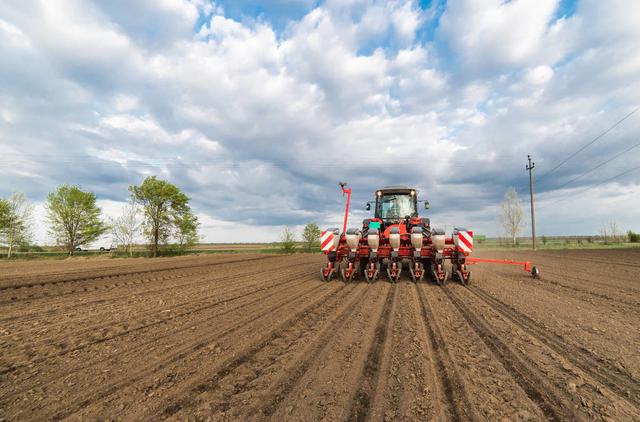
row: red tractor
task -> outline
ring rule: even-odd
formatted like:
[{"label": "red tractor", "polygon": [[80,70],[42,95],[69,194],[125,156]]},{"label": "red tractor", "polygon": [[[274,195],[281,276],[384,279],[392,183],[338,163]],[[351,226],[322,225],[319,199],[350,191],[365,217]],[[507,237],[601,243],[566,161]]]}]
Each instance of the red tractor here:
[{"label": "red tractor", "polygon": [[374,206],[374,216],[364,220],[361,228],[346,228],[351,194],[351,189],[346,188],[346,183],[340,183],[343,193],[348,195],[342,234],[338,228],[324,230],[321,235],[321,249],[327,257],[327,262],[321,269],[321,280],[330,281],[338,271],[344,282],[350,282],[354,277],[363,276],[367,282],[371,283],[378,279],[381,270],[385,271],[390,282],[397,282],[406,266],[413,282],[422,281],[426,272],[439,286],[448,280],[448,272],[445,267],[445,261],[450,261],[453,279],[467,285],[471,282],[472,272],[468,270],[467,265],[479,262],[491,262],[521,265],[536,278],[539,271],[528,262],[518,262],[502,260],[486,260],[468,257],[473,249],[473,232],[463,228],[454,228],[451,237],[447,237],[442,229],[432,228],[429,218],[420,217],[418,213],[418,204],[422,202],[426,210],[430,207],[428,201],[418,201],[418,191],[412,187],[398,186],[386,187],[375,191],[375,201],[371,201],[366,204],[367,210]]}]

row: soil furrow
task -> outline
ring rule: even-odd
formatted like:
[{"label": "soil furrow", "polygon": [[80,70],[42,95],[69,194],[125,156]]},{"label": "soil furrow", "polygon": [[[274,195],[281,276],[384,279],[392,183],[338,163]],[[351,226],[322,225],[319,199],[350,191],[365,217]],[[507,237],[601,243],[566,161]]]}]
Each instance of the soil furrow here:
[{"label": "soil furrow", "polygon": [[464,404],[470,403],[463,381],[459,373],[451,356],[448,352],[446,344],[443,338],[431,307],[422,286],[415,285],[420,300],[422,320],[428,336],[429,337],[432,354],[435,358],[435,372],[438,376],[446,408],[445,412],[449,419],[453,421],[459,421],[478,420],[477,416],[473,410]]},{"label": "soil furrow", "polygon": [[570,400],[565,399],[559,391],[547,382],[544,374],[538,372],[533,365],[527,363],[496,335],[488,325],[466,307],[463,301],[448,288],[444,288],[444,292],[468,323],[478,334],[482,340],[507,370],[513,374],[514,379],[526,393],[528,397],[538,405],[547,419],[558,421],[583,419],[582,415],[573,411],[573,405]]},{"label": "soil furrow", "polygon": [[[546,277],[540,279],[540,284],[544,284],[547,283],[560,288],[584,294],[609,301],[615,304],[627,305],[627,307],[630,312],[639,313],[640,301],[628,301],[621,298],[613,297],[609,295],[592,291],[562,283],[559,280],[565,279],[570,277],[579,282],[584,280],[577,277],[571,277],[566,274],[558,274],[545,270]],[[625,297],[638,297],[638,292],[631,293],[627,291],[623,291]]]},{"label": "soil furrow", "polygon": [[[91,391],[85,396],[58,410],[52,419],[63,419],[78,412],[93,403],[98,402],[104,398],[139,381],[146,376],[154,374],[174,363],[198,352],[214,340],[229,336],[233,334],[250,323],[260,318],[297,301],[300,296],[296,291],[293,295],[286,296],[285,300],[277,302],[276,306],[268,308],[267,312],[261,312],[240,323],[235,324],[230,327],[202,337],[198,336],[195,343],[190,342],[171,351],[170,355],[160,354],[159,362],[155,362],[148,366],[130,371],[122,378],[112,381],[102,389],[98,388]],[[313,303],[326,300],[336,292],[334,290],[319,296]],[[303,295],[314,293],[321,286],[314,286]]]},{"label": "soil furrow", "polygon": [[[332,324],[320,325],[329,318],[335,322],[348,314],[354,309],[352,305],[363,299],[366,288],[362,286],[347,286],[343,288],[344,294],[321,306],[305,311],[304,315],[293,324],[287,323],[265,340],[255,345],[246,353],[236,358],[223,367],[214,377],[195,387],[189,394],[193,396],[188,405],[192,409],[200,402],[207,403],[211,412],[205,416],[216,418],[226,418],[232,401],[238,401],[245,395],[253,396],[263,383],[260,379],[285,370],[286,358],[295,352],[295,348],[301,344],[317,344],[317,336],[323,337],[322,330],[326,331]],[[301,370],[309,365],[311,356],[304,354],[305,361],[296,363],[295,368]],[[233,415],[239,418],[247,418],[254,413],[247,409],[240,412],[245,416]],[[182,406],[181,415],[186,410],[186,406]],[[270,391],[274,390],[271,384]],[[334,327],[342,325],[338,323]]]},{"label": "soil furrow", "polygon": [[378,382],[379,367],[381,362],[382,352],[384,348],[389,327],[390,316],[394,306],[398,287],[395,283],[387,294],[383,309],[377,324],[372,342],[367,356],[364,365],[363,371],[358,382],[358,388],[351,404],[349,413],[347,419],[349,421],[364,421],[368,416],[376,390]]},{"label": "soil furrow", "polygon": [[[388,282],[362,286],[369,292],[361,303],[354,307],[353,313],[341,326],[341,330],[333,330],[323,347],[325,351],[314,355],[314,361],[305,360],[310,346],[297,352],[298,359],[289,366],[295,370],[297,361],[304,360],[309,366],[295,383],[288,395],[268,418],[257,411],[247,419],[258,421],[263,420],[345,420],[358,387],[357,382],[363,371],[364,363],[369,352],[379,318],[382,312],[387,295],[392,286]],[[291,371],[284,371],[277,381],[261,383],[261,390],[269,391],[264,395],[258,394],[255,399],[267,404],[271,401],[271,385],[279,385],[288,381],[287,376]],[[236,407],[243,406],[241,401]]]},{"label": "soil furrow", "polygon": [[[250,363],[253,357],[262,350],[272,345],[275,341],[279,340],[285,335],[286,331],[292,328],[295,324],[311,315],[312,316],[332,299],[338,300],[343,297],[325,296],[323,300],[312,302],[277,326],[264,338],[239,355],[227,362],[210,378],[205,381],[201,381],[184,397],[167,406],[162,412],[165,417],[173,415],[183,409],[193,406],[196,402],[196,396],[203,393],[218,390],[220,381],[231,374],[234,370],[245,364]],[[217,410],[225,410],[226,405],[222,402]],[[346,296],[346,291],[344,288],[339,291]]]},{"label": "soil furrow", "polygon": [[[283,280],[273,285],[264,287],[256,291],[252,290],[236,298],[222,299],[214,305],[225,305],[225,309],[197,321],[201,324],[207,323],[248,306],[256,305],[294,287],[301,287],[300,281],[295,277]],[[126,345],[128,349],[124,352],[115,351],[106,358],[102,356],[90,360],[80,359],[79,365],[69,367],[69,362],[61,361],[60,364],[66,364],[64,371],[70,373],[89,370],[98,365],[104,365],[110,362],[115,365],[117,361],[133,359],[137,353],[148,347],[157,346],[160,341],[166,341],[171,342],[175,335],[189,328],[177,328],[173,330],[165,329],[165,334],[149,333],[151,338],[141,342],[136,338],[135,343]],[[9,397],[23,392],[28,389],[33,389],[37,386],[32,380],[30,384],[26,383],[35,375],[19,378],[24,387],[12,393]],[[226,308],[226,304],[234,300],[252,297],[258,294],[258,298],[238,304],[231,308]],[[163,323],[174,323],[182,317],[177,315],[165,321]],[[48,384],[55,382],[61,374],[47,374],[52,381]],[[159,324],[153,324],[146,327],[142,327],[141,331],[154,328]],[[274,288],[279,288],[275,291],[260,296],[259,293],[268,291]],[[47,368],[55,368],[55,362],[50,362]],[[104,342],[118,340],[120,336],[116,336]],[[189,313],[183,316],[190,316],[194,313]],[[125,334],[134,334],[134,330]],[[55,358],[63,358],[63,355]],[[294,286],[289,285],[293,282]]]},{"label": "soil furrow", "polygon": [[331,323],[325,326],[319,334],[314,340],[302,353],[302,360],[295,363],[274,387],[270,388],[268,396],[261,399],[260,404],[246,413],[263,416],[271,417],[282,404],[289,398],[292,391],[298,386],[301,379],[308,371],[311,366],[323,355],[327,353],[330,341],[330,337],[343,328],[366,297],[366,293],[370,292],[370,289],[363,288],[361,293],[338,314],[333,318]]},{"label": "soil furrow", "polygon": [[[477,287],[471,287],[471,292],[522,329],[538,339],[557,353],[563,356],[599,382],[608,387],[625,400],[630,400],[636,405],[640,405],[640,382],[634,379],[628,374],[608,362],[593,355],[588,351],[567,342],[563,339],[524,314],[511,307]],[[631,391],[631,397],[628,396]]]},{"label": "soil furrow", "polygon": [[[221,274],[212,274],[210,270],[201,270],[203,271],[181,274],[173,279],[165,279],[158,283],[164,287],[151,289],[145,284],[158,279],[149,279],[135,280],[121,285],[119,289],[110,289],[108,294],[100,289],[95,289],[88,292],[75,292],[83,293],[82,300],[74,301],[73,305],[65,307],[59,306],[69,303],[69,298],[54,299],[50,296],[37,299],[33,299],[29,302],[8,307],[5,315],[14,314],[1,320],[0,322],[26,323],[40,319],[49,320],[58,314],[63,313],[67,314],[77,308],[83,308],[94,304],[101,305],[108,303],[119,303],[124,298],[131,300],[138,297],[146,298],[151,294],[161,295],[165,292],[174,289],[180,289],[196,287],[204,283],[225,281],[247,276],[255,276],[255,270],[236,273],[232,272],[227,276],[228,271]],[[270,270],[272,265],[282,269],[277,263],[272,262],[263,270]],[[300,267],[300,263],[292,263],[283,267]],[[188,278],[184,283],[177,284],[174,280]],[[37,312],[24,312],[33,308],[37,308]],[[193,280],[188,280],[195,276],[200,276]],[[47,325],[48,329],[52,327],[51,323]],[[44,306],[51,309],[43,310]]]},{"label": "soil furrow", "polygon": [[[107,309],[103,312],[92,314],[84,310],[82,318],[76,319],[69,318],[59,324],[47,324],[47,332],[54,332],[54,328],[60,326],[67,329],[72,325],[85,327],[80,330],[74,329],[71,338],[68,333],[63,332],[40,338],[36,341],[26,341],[19,338],[33,334],[40,330],[40,327],[22,331],[12,331],[11,336],[16,342],[23,342],[28,345],[30,349],[37,348],[44,350],[53,350],[54,354],[59,352],[57,338],[62,338],[64,344],[77,343],[72,339],[86,337],[86,334],[91,334],[91,339],[100,331],[109,330],[109,326],[122,326],[122,319],[119,313],[120,307]],[[168,318],[157,318],[160,311],[168,316],[177,311],[203,303],[219,294],[227,292],[226,290],[218,291],[213,294],[202,296],[200,284],[207,284],[216,283],[212,287],[226,280],[233,280],[237,284],[244,277],[254,277],[252,273],[232,275],[218,279],[204,279],[194,286],[174,285],[173,288],[196,287],[192,294],[196,296],[196,300],[191,299],[183,302],[171,303],[164,300],[152,304],[151,310],[147,311],[141,310],[135,314],[135,320],[131,320],[125,325],[130,326],[140,325],[145,327],[154,324],[146,322],[149,317],[160,322]],[[144,295],[145,304],[151,302],[152,295]],[[280,269],[277,273],[284,274],[285,269],[296,266],[294,264]],[[104,341],[108,336],[102,335],[100,340]],[[137,296],[132,295],[128,297],[130,301]],[[193,313],[190,308],[184,315]],[[210,305],[204,305],[201,309],[205,309]],[[181,290],[181,294],[185,295],[185,290]],[[12,351],[16,352],[16,348],[11,347]],[[100,321],[94,324],[87,322]],[[8,358],[12,355],[5,355],[4,358]],[[238,288],[247,287],[242,285]],[[300,275],[304,274],[300,270]],[[129,330],[125,327],[124,331]]]},{"label": "soil furrow", "polygon": [[[148,315],[154,314],[150,322],[148,319],[138,324],[133,321],[128,322],[125,327],[118,330],[114,333],[102,335],[97,339],[93,336],[85,342],[81,336],[79,342],[74,342],[72,337],[65,335],[61,341],[53,338],[47,339],[37,344],[29,345],[29,350],[36,348],[40,345],[40,350],[53,350],[50,354],[38,357],[33,356],[26,362],[22,364],[12,364],[0,371],[0,375],[14,371],[26,365],[30,365],[61,357],[68,354],[80,351],[86,348],[163,324],[213,308],[220,305],[225,305],[235,300],[254,295],[271,288],[289,284],[296,281],[295,276],[275,285],[254,290],[229,298],[218,299],[212,303],[208,303],[175,313],[181,307],[174,307],[172,312],[163,313],[153,312]],[[108,326],[99,324],[89,329],[74,333],[74,337],[86,332],[90,333],[99,330],[104,333]],[[201,303],[213,298],[217,298],[220,292],[195,302],[186,303],[182,305],[192,305]],[[12,359],[11,355],[5,354],[2,359],[8,362]],[[119,320],[112,324],[122,324]],[[74,343],[72,347],[67,346]]]},{"label": "soil furrow", "polygon": [[136,276],[177,270],[190,269],[201,267],[209,267],[235,263],[240,261],[244,263],[252,261],[258,261],[277,258],[277,254],[273,256],[262,256],[253,258],[229,260],[229,261],[206,263],[191,265],[174,266],[167,268],[161,268],[132,271],[106,274],[102,275],[82,276],[72,278],[60,279],[45,281],[21,282],[8,285],[0,285],[0,291],[25,288],[30,288],[38,286],[43,287],[46,285],[55,285],[76,282],[90,281],[102,279],[109,279],[121,277]]}]

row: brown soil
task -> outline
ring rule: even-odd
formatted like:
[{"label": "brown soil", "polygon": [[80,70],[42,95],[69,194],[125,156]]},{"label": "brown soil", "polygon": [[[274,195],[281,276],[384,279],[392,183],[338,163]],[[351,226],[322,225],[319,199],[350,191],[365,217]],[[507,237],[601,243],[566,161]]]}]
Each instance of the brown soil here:
[{"label": "brown soil", "polygon": [[[515,267],[475,265],[473,284],[467,288],[451,281],[442,288],[427,282],[416,285],[406,280],[394,285],[381,280],[374,284],[318,281],[320,255],[219,255],[180,258],[89,261],[18,262],[0,264],[0,420],[120,420],[403,420],[640,420],[640,411],[640,251],[562,251],[506,254],[508,258],[534,260],[543,274],[537,281]],[[482,257],[505,256],[494,251]]]}]

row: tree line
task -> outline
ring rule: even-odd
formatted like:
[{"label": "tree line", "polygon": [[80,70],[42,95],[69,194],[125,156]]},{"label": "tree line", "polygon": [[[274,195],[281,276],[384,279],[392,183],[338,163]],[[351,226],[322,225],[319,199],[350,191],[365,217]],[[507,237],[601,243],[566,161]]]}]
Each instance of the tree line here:
[{"label": "tree line", "polygon": [[[118,244],[123,246],[132,256],[134,242],[137,236],[141,235],[148,240],[151,253],[154,257],[158,255],[160,249],[169,245],[172,240],[181,250],[199,241],[198,228],[200,224],[191,210],[188,197],[177,187],[169,182],[149,176],[139,186],[129,186],[129,200],[120,216],[106,221],[102,217],[102,212],[96,203],[96,195],[76,185],[61,185],[54,191],[48,194],[46,204],[46,219],[49,235],[54,239],[55,243],[71,255],[82,245],[90,244],[110,232]],[[0,198],[0,244],[7,246],[9,258],[17,247],[30,244],[32,239],[33,208],[23,193],[15,193],[7,199]]]}]

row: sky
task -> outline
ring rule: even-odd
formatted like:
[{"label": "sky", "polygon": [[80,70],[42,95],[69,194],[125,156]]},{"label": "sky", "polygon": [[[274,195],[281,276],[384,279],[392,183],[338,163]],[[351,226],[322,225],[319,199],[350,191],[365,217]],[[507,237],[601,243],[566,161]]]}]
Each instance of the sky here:
[{"label": "sky", "polygon": [[141,0],[8,0],[0,2],[0,197],[22,190],[35,205],[36,241],[50,242],[43,220],[46,195],[62,183],[75,184],[96,193],[105,216],[117,216],[128,196],[128,187],[153,174],[185,190],[202,224],[201,233],[205,242],[276,241],[285,225],[299,231],[304,224],[314,221],[323,228],[341,225],[344,203],[337,181],[346,181],[353,190],[351,221],[355,227],[367,214],[364,206],[379,186],[403,184],[417,187],[420,198],[429,200],[432,225],[448,230],[457,225],[491,236],[502,234],[498,220],[501,199],[511,186],[518,191],[526,214],[522,235],[529,233],[527,154],[535,160],[537,234],[542,235],[596,234],[602,226],[615,221],[621,229],[640,231],[640,144],[640,75],[640,2],[633,0],[471,0],[447,1],[305,0],[276,1]]}]

